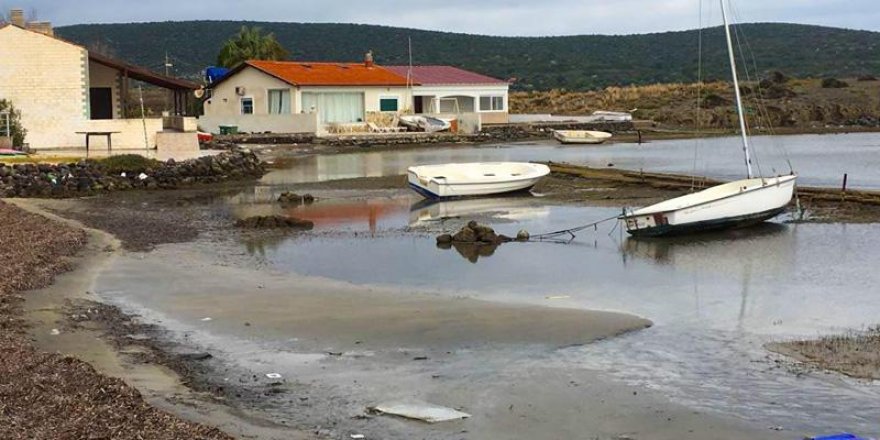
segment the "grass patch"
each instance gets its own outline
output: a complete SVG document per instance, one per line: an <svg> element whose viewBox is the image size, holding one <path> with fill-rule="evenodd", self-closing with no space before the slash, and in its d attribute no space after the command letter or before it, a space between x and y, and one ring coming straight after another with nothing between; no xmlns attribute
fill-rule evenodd
<svg viewBox="0 0 880 440"><path fill-rule="evenodd" d="M155 169L162 165L160 161L135 154L125 154L121 155L117 155L95 160L95 162L103 166L109 174L116 174L124 172L129 173L140 173L150 171Z"/></svg>

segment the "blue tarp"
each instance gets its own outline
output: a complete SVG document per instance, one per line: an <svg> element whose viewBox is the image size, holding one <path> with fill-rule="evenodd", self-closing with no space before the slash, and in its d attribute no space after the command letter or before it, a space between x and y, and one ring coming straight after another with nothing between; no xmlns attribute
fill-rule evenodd
<svg viewBox="0 0 880 440"><path fill-rule="evenodd" d="M842 433L826 436L814 437L809 440L869 440L855 435L850 433Z"/></svg>
<svg viewBox="0 0 880 440"><path fill-rule="evenodd" d="M230 69L223 67L219 67L211 66L206 68L206 72L205 73L206 79L209 84L223 78L228 73Z"/></svg>

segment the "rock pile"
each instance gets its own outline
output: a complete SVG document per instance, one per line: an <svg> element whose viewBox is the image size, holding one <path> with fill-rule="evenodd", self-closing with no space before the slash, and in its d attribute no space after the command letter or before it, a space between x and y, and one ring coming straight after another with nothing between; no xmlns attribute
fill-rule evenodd
<svg viewBox="0 0 880 440"><path fill-rule="evenodd" d="M476 221L470 221L463 228L453 235L449 234L442 234L436 238L438 244L462 243L485 244L493 244L495 245L507 242L514 241L514 239L501 234L498 234L490 227L478 224Z"/></svg>
<svg viewBox="0 0 880 440"><path fill-rule="evenodd" d="M313 222L296 218L274 215L269 216L253 216L238 220L235 224L239 228L262 229L289 228L293 229L310 230L314 227Z"/></svg>
<svg viewBox="0 0 880 440"><path fill-rule="evenodd" d="M253 152L246 150L238 150L179 162L170 159L166 162L160 162L155 168L139 172L129 172L111 173L100 161L88 160L66 164L20 164L8 165L0 162L0 197L75 197L103 192L134 189L168 189L197 184L208 184L231 180L259 177L265 173L264 165Z"/></svg>
<svg viewBox="0 0 880 440"><path fill-rule="evenodd" d="M308 205L314 203L315 197L310 194L306 194L300 195L289 191L285 191L278 197L277 201L282 204L287 205Z"/></svg>

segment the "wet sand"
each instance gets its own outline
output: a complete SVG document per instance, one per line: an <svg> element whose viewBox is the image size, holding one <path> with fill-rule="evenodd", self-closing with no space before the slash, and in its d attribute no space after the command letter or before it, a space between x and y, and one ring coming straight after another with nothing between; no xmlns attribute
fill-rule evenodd
<svg viewBox="0 0 880 440"><path fill-rule="evenodd" d="M361 286L318 278L281 274L245 264L209 245L215 254L188 243L159 245L149 253L115 250L105 266L90 265L92 272L70 274L84 284L67 284L64 280L34 298L32 318L45 330L48 313L58 313L66 299L96 279L98 290L148 288L154 301L167 301L175 312L174 320L163 321L173 329L175 322L205 328L212 335L230 334L267 340L297 338L295 353L321 353L322 360L284 372L304 385L279 389L277 397L286 400L289 392L310 396L306 408L279 410L279 402L262 394L244 401L236 400L234 387L221 396L230 407L188 394L165 368L152 365L132 367L110 346L68 340L66 350L93 362L99 370L122 376L149 396L150 402L188 418L217 426L237 435L282 439L291 425L314 430L316 416L333 423L317 431L334 438L362 431L372 438L461 438L505 438L610 438L671 439L786 438L777 433L715 415L699 413L664 400L663 395L610 382L591 371L554 365L554 352L570 344L581 344L643 328L650 322L626 314L492 303L469 298L450 298L392 288ZM431 426L389 418L351 418L371 403L408 396L461 407L475 416L466 421ZM205 384L222 384L238 368L227 364L221 348L214 365L221 370L193 369ZM49 346L58 340L42 337L37 342ZM327 355L325 351L340 351L343 356ZM425 355L426 361L413 361L416 355ZM348 357L348 351L369 355ZM294 428L288 438L303 434Z"/></svg>

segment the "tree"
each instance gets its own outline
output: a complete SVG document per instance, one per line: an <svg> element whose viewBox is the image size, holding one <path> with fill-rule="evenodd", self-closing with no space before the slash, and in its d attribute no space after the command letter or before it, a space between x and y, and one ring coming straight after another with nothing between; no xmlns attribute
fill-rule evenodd
<svg viewBox="0 0 880 440"><path fill-rule="evenodd" d="M11 102L0 98L0 114L8 112L10 125L9 130L12 133L6 133L6 120L5 116L0 117L0 131L3 135L12 137L12 145L19 147L23 146L27 131L21 124L20 120L21 116L20 112L13 107Z"/></svg>
<svg viewBox="0 0 880 440"><path fill-rule="evenodd" d="M276 40L275 35L271 33L264 35L260 27L251 27L243 26L237 35L228 40L224 45L219 53L217 61L220 66L231 68L247 60L281 60L287 57L288 53L280 43Z"/></svg>

